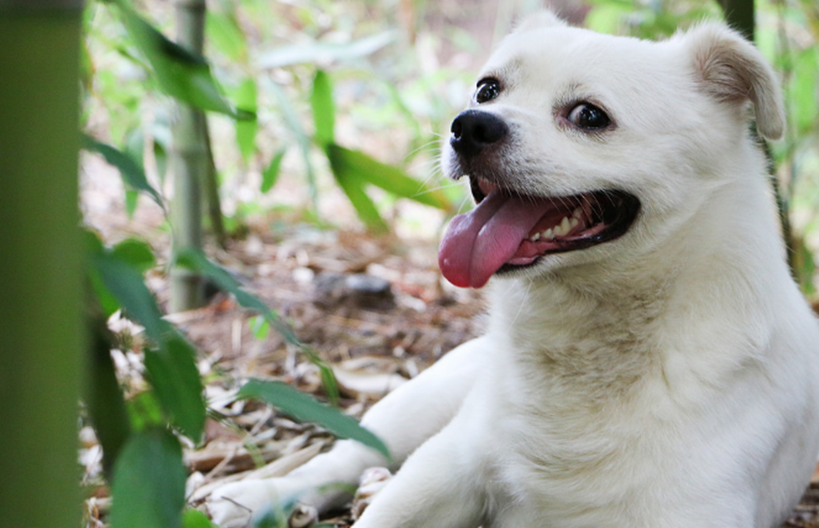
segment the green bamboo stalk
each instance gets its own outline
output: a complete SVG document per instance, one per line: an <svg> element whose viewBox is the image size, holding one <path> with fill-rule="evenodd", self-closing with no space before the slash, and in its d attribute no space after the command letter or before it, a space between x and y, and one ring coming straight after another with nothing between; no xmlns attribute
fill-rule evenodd
<svg viewBox="0 0 819 528"><path fill-rule="evenodd" d="M719 5L721 6L725 14L726 22L734 29L738 31L747 39L752 42L754 41L755 29L755 11L754 0L718 0Z"/></svg>
<svg viewBox="0 0 819 528"><path fill-rule="evenodd" d="M203 142L207 151L207 169L205 179L205 199L207 206L211 230L219 246L224 249L226 246L226 235L223 220L219 190L218 176L211 145L211 141L207 116L203 121Z"/></svg>
<svg viewBox="0 0 819 528"><path fill-rule="evenodd" d="M185 249L202 250L202 184L207 171L207 149L203 142L205 114L187 105L179 104L177 118L173 128L172 162L174 182L174 196L171 205L171 215L174 236L173 243L175 253ZM205 15L206 9L204 0L176 0L177 40L178 44L198 54L203 52ZM203 282L201 276L187 269L176 267L171 271L171 312L177 312L197 308L204 304Z"/></svg>
<svg viewBox="0 0 819 528"><path fill-rule="evenodd" d="M77 454L77 416L80 382L82 339L82 245L78 227L79 65L82 0L0 0L0 191L0 308L0 423L3 429L0 439L0 525L27 528L80 527Z"/></svg>

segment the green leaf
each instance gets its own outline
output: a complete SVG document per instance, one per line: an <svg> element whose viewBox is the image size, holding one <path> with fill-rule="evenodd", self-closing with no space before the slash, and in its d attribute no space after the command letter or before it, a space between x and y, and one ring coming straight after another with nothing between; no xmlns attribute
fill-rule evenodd
<svg viewBox="0 0 819 528"><path fill-rule="evenodd" d="M244 160L247 162L255 151L255 140L258 129L258 121L239 121L235 122L237 142L240 148L240 152ZM239 107L245 108L255 113L257 109L257 86L255 82L252 78L247 78L239 86L234 95L236 103Z"/></svg>
<svg viewBox="0 0 819 528"><path fill-rule="evenodd" d="M389 228L387 224L380 215L377 208L372 200L365 192L363 188L363 182L360 176L353 171L351 171L340 156L336 156L333 150L328 149L327 153L331 168L337 182L347 196L351 203L354 207L359 217L367 226L371 230L377 232L386 232Z"/></svg>
<svg viewBox="0 0 819 528"><path fill-rule="evenodd" d="M112 489L114 498L110 516L112 528L182 528L182 513L185 503L185 488L186 472L183 464L181 447L177 439L167 430L155 429L133 434L123 449L115 465Z"/></svg>
<svg viewBox="0 0 819 528"><path fill-rule="evenodd" d="M809 48L801 53L795 61L790 93L792 106L792 115L798 130L802 133L808 132L814 129L816 120L819 113L819 95L817 95L817 77L819 77L819 51L815 48Z"/></svg>
<svg viewBox="0 0 819 528"><path fill-rule="evenodd" d="M134 266L112 254L99 253L91 257L94 267L104 285L114 296L129 316L145 327L145 332L160 349L156 350L146 349L145 354L145 365L152 385L160 402L175 426L196 442L200 439L205 419L205 406L202 396L203 388L196 364L195 352L189 344L164 320L154 298L143 282L141 275Z"/></svg>
<svg viewBox="0 0 819 528"><path fill-rule="evenodd" d="M220 51L230 58L233 62L243 63L247 63L247 49L245 36L233 13L223 13L208 9L206 16L206 29L207 41Z"/></svg>
<svg viewBox="0 0 819 528"><path fill-rule="evenodd" d="M145 365L148 376L159 400L175 426L196 443L200 440L206 417L206 408L203 398L203 386L196 364L195 352L189 343L179 336L175 336L166 340L163 347L157 350L145 349Z"/></svg>
<svg viewBox="0 0 819 528"><path fill-rule="evenodd" d="M130 264L143 273L155 265L155 260L153 252L150 246L144 241L133 238L128 238L115 245L112 249L112 255Z"/></svg>
<svg viewBox="0 0 819 528"><path fill-rule="evenodd" d="M241 288L237 281L223 269L210 261L201 252L188 248L184 248L176 254L176 265L188 268L199 272L206 276L223 291L231 293L239 304L260 314L273 326L286 341L292 345L298 347L300 351L308 360L319 368L321 378L331 402L337 402L339 398L337 383L329 365L309 347L300 341L291 327L284 321L260 299Z"/></svg>
<svg viewBox="0 0 819 528"><path fill-rule="evenodd" d="M168 155L166 150L164 146L158 141L154 141L153 145L154 155L156 161L156 165L157 171L160 181L165 181L165 175L168 163Z"/></svg>
<svg viewBox="0 0 819 528"><path fill-rule="evenodd" d="M134 430L139 431L144 431L150 428L165 427L167 422L160 403L154 390L148 390L138 394L127 402L127 409L131 424Z"/></svg>
<svg viewBox="0 0 819 528"><path fill-rule="evenodd" d="M380 162L361 152L345 148L335 144L329 144L326 149L334 173L341 172L349 179L366 182L381 188L397 196L414 200L420 203L448 211L452 209L450 202L442 191L428 189L423 183L416 180L400 169Z"/></svg>
<svg viewBox="0 0 819 528"><path fill-rule="evenodd" d="M394 31L388 31L346 43L327 43L317 42L300 44L289 46L283 46L262 55L258 63L259 67L266 69L278 68L303 63L312 63L326 66L336 62L348 61L370 55L396 40L398 32Z"/></svg>
<svg viewBox="0 0 819 528"><path fill-rule="evenodd" d="M250 398L259 399L278 408L284 413L297 420L317 423L338 437L352 439L362 443L378 451L389 460L390 454L385 444L371 432L359 425L355 419L342 413L338 410L322 404L309 395L300 392L289 385L281 382L251 379L240 389L239 397L245 399Z"/></svg>
<svg viewBox="0 0 819 528"><path fill-rule="evenodd" d="M149 194L157 204L164 208L164 204L159 194L148 182L143 169L134 159L120 151L113 146L102 143L87 135L83 134L83 147L87 150L96 152L102 155L108 163L112 165L118 169L126 185L136 190L145 192Z"/></svg>
<svg viewBox="0 0 819 528"><path fill-rule="evenodd" d="M318 190L316 182L315 174L310 156L311 141L304 131L302 126L291 103L282 89L275 83L271 83L270 88L277 100L285 122L299 145L307 174L309 190L315 214L318 215Z"/></svg>
<svg viewBox="0 0 819 528"><path fill-rule="evenodd" d="M88 365L89 371L85 397L89 415L103 450L103 467L109 480L112 476L114 463L131 433L130 423L122 392L119 385L110 351L113 347L113 338L107 327L105 317L92 316L89 321L90 352Z"/></svg>
<svg viewBox="0 0 819 528"><path fill-rule="evenodd" d="M270 327L269 323L264 317L260 316L256 316L248 320L251 332L257 340L264 340L269 333Z"/></svg>
<svg viewBox="0 0 819 528"><path fill-rule="evenodd" d="M170 330L170 325L164 320L154 298L144 283L141 274L130 264L108 253L100 253L92 256L92 263L106 288L112 293L119 303L127 312L128 317L133 319L144 327L147 335L156 343L163 343L163 335Z"/></svg>
<svg viewBox="0 0 819 528"><path fill-rule="evenodd" d="M261 192L266 193L274 186L278 179L283 159L286 153L286 148L283 147L276 152L267 168L263 171L262 175Z"/></svg>
<svg viewBox="0 0 819 528"><path fill-rule="evenodd" d="M315 138L317 143L322 146L326 146L334 141L335 108L333 99L332 86L329 76L323 70L318 70L314 78L313 87L310 97L310 102L312 109L315 127Z"/></svg>
<svg viewBox="0 0 819 528"><path fill-rule="evenodd" d="M181 101L201 109L225 114L237 119L255 119L255 115L251 112L236 109L223 97L206 60L171 41L154 28L127 5L123 0L114 2L120 9L125 27L137 46L149 61L163 92Z"/></svg>
<svg viewBox="0 0 819 528"><path fill-rule="evenodd" d="M96 233L86 229L84 230L86 251L89 259L89 265L86 266L86 272L93 291L102 310L106 320L115 312L120 309L120 304L111 292L105 285L93 259L97 255L105 253L106 249Z"/></svg>
<svg viewBox="0 0 819 528"><path fill-rule="evenodd" d="M184 512L183 519L183 528L219 528L212 523L204 513L194 509L189 509Z"/></svg>
<svg viewBox="0 0 819 528"><path fill-rule="evenodd" d="M133 220L136 209L138 204L139 192L126 188L125 191L125 208L127 216L129 220Z"/></svg>

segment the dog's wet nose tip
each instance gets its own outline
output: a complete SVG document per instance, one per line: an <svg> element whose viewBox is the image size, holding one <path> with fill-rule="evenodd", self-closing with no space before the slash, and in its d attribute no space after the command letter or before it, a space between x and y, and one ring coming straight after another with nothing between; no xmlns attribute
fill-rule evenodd
<svg viewBox="0 0 819 528"><path fill-rule="evenodd" d="M458 154L469 156L476 155L485 147L499 142L508 136L509 128L502 119L488 112L475 110L467 110L458 115L452 123L450 143L452 147Z"/></svg>

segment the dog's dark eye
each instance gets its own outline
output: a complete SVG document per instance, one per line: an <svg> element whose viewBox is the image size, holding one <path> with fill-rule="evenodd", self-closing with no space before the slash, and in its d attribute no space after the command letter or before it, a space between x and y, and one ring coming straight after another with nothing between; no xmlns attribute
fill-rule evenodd
<svg viewBox="0 0 819 528"><path fill-rule="evenodd" d="M489 78L479 80L475 97L478 104L483 103L497 98L500 93L500 85L497 79Z"/></svg>
<svg viewBox="0 0 819 528"><path fill-rule="evenodd" d="M567 118L569 122L581 128L589 130L599 130L608 126L611 122L609 117L603 110L596 106L589 103L581 103L574 107L569 113Z"/></svg>

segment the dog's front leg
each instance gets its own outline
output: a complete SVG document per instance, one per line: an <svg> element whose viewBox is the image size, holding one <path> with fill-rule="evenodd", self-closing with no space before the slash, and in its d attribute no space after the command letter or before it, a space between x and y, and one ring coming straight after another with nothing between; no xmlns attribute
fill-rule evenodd
<svg viewBox="0 0 819 528"><path fill-rule="evenodd" d="M417 377L398 388L375 405L363 418L362 424L381 438L387 446L393 458L392 470L397 468L414 450L444 427L457 412L470 389L489 349L484 337L466 343L454 349ZM265 508L272 503L296 500L322 511L341 505L350 498L349 492L332 484L354 485L363 471L370 467L388 464L381 455L357 442L347 440L338 442L331 451L318 456L285 477L262 480L241 481L223 486L214 491L209 499L208 508L215 522L226 528L245 526L254 512Z"/></svg>
<svg viewBox="0 0 819 528"><path fill-rule="evenodd" d="M470 440L471 428L460 415L442 431L419 448L406 462L398 473L374 499L353 528L476 528L481 524L484 513L485 495L480 463L471 455Z"/></svg>

